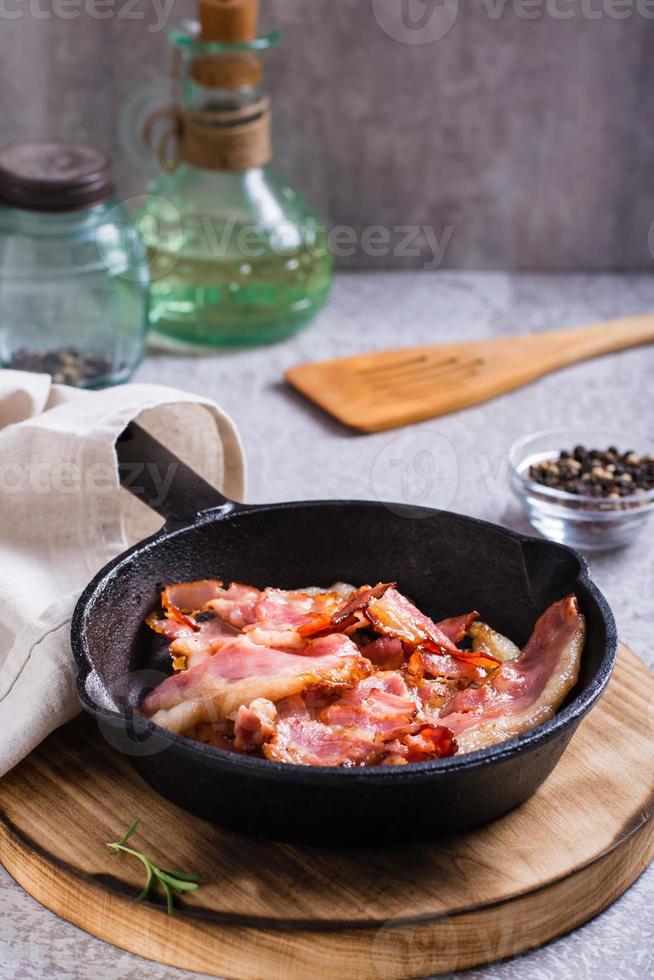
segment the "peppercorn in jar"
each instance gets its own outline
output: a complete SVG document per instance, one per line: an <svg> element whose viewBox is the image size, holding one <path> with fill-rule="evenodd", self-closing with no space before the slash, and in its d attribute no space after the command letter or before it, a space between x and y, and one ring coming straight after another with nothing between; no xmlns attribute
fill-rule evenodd
<svg viewBox="0 0 654 980"><path fill-rule="evenodd" d="M57 382L84 387L101 387L126 380L139 364L144 352L148 303L148 269L144 250L123 205L115 198L109 159L90 147L53 143L18 144L0 151L0 366L49 374Z"/></svg>

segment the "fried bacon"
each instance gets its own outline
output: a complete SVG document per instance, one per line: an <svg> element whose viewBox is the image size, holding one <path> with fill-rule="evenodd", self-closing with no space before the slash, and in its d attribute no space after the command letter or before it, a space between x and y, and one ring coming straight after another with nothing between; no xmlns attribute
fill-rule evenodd
<svg viewBox="0 0 654 980"><path fill-rule="evenodd" d="M386 670L391 670L400 668L405 663L405 655L403 646L401 640L395 638L382 636L361 647L361 653L377 667Z"/></svg>
<svg viewBox="0 0 654 980"><path fill-rule="evenodd" d="M340 584L329 589L263 590L233 582L227 589L219 579L168 585L162 592L162 610L148 617L148 625L167 639L176 672L143 700L141 712L166 729L226 750L294 764L332 766L406 765L473 750L508 738L549 719L575 682L585 635L585 623L573 595L554 604L541 616L523 652L472 612L435 622L398 591L393 582L358 588Z"/></svg>
<svg viewBox="0 0 654 980"><path fill-rule="evenodd" d="M373 599L381 598L389 588L393 588L396 583L389 583L387 584L379 583L373 587L365 586L357 590L349 599L337 612L332 615L332 624L338 626L343 624L350 619L357 612L361 610L365 610Z"/></svg>
<svg viewBox="0 0 654 980"><path fill-rule="evenodd" d="M439 662L453 672L448 660L444 662L443 657L455 658L473 668L491 670L499 667L500 661L485 652L470 652L459 649L449 634L462 638L467 627L479 615L475 612L444 621L440 625L435 623L394 588L389 588L382 598L371 601L364 613L376 630L399 639L410 647L425 647L420 657L424 670L434 676L440 676L435 665ZM468 676L472 680L479 679L476 674L460 670L454 670L455 676ZM412 659L415 670L419 661ZM433 653L436 659L429 657Z"/></svg>
<svg viewBox="0 0 654 980"><path fill-rule="evenodd" d="M440 710L444 704L448 702L452 695L452 689L449 683L440 679L423 679L411 687L419 709L416 720L423 724L439 725L440 721Z"/></svg>
<svg viewBox="0 0 654 980"><path fill-rule="evenodd" d="M251 642L276 649L300 652L306 648L308 642L295 630L284 627L267 628L256 624L245 628L242 632Z"/></svg>
<svg viewBox="0 0 654 980"><path fill-rule="evenodd" d="M478 689L468 689L455 694L441 712L442 721L454 732L461 751L472 751L515 736L548 720L554 713L577 680L581 654L585 641L586 625L575 597L571 595L549 607L536 623L532 636L518 659L506 662Z"/></svg>
<svg viewBox="0 0 654 980"><path fill-rule="evenodd" d="M457 753L457 744L450 730L440 725L425 724L408 733L386 745L387 753L381 763L385 765L403 765L411 763L428 761L432 759L447 757Z"/></svg>
<svg viewBox="0 0 654 980"><path fill-rule="evenodd" d="M241 705L236 715L234 726L234 748L240 752L252 752L257 750L274 735L275 723L277 716L277 710L274 703L264 698L257 698L249 706Z"/></svg>
<svg viewBox="0 0 654 980"><path fill-rule="evenodd" d="M347 637L336 634L312 641L301 655L270 649L253 643L245 636L239 636L222 648L219 653L193 668L168 678L146 697L141 707L142 712L163 728L178 734L202 722L216 723L258 698L266 698L274 702L301 692L312 687L335 689L351 686L370 673L370 664L360 654L357 648Z"/></svg>
<svg viewBox="0 0 654 980"><path fill-rule="evenodd" d="M196 632L186 631L174 639L169 648L173 660L183 660L182 669L194 667L203 662L212 656L239 634L237 629L218 617L215 617L199 624Z"/></svg>
<svg viewBox="0 0 654 980"><path fill-rule="evenodd" d="M472 636L472 650L476 652L485 652L490 654L500 662L517 659L520 655L520 650L513 642L484 623L473 623L467 629L468 635Z"/></svg>
<svg viewBox="0 0 654 980"><path fill-rule="evenodd" d="M300 626L299 630L302 635L308 636L325 632L344 631L355 626L359 627L365 624L364 617L358 614L364 613L371 601L376 598L380 598L393 584L378 583L375 587L371 587L366 585L354 591L344 603L340 603L336 610L324 610L313 618Z"/></svg>
<svg viewBox="0 0 654 980"><path fill-rule="evenodd" d="M209 611L220 617L238 629L242 629L256 620L256 605L261 595L260 591L253 587L236 583L232 583L227 590L220 590L219 594L208 602L203 610Z"/></svg>
<svg viewBox="0 0 654 980"><path fill-rule="evenodd" d="M501 661L484 650L474 651L469 651L459 650L454 656L458 661L483 670L490 671L497 669L500 665ZM434 651L435 645L431 644L427 644L428 648Z"/></svg>
<svg viewBox="0 0 654 980"><path fill-rule="evenodd" d="M165 619L154 613L147 621L152 628L168 637L182 634L179 627L183 627L192 632L199 631L197 617L208 612L218 616L239 630L247 623L254 621L254 607L261 593L255 588L234 583L226 591L221 580L199 580L169 585L162 591L161 601Z"/></svg>
<svg viewBox="0 0 654 980"><path fill-rule="evenodd" d="M381 758L385 751L384 743L377 741L373 735L354 729L335 729L318 721L294 717L278 722L273 739L263 746L263 755L270 760L303 765L352 767L373 764Z"/></svg>
<svg viewBox="0 0 654 980"><path fill-rule="evenodd" d="M363 681L333 704L321 712L319 720L333 727L352 728L380 735L385 739L395 737L408 730L418 711L418 707L415 700L411 695L404 679L399 672L386 672L380 671Z"/></svg>
<svg viewBox="0 0 654 980"><path fill-rule="evenodd" d="M167 640L172 641L179 637L191 634L195 632L194 625L186 624L175 618L170 618L162 616L160 612L155 612L146 618L146 624L154 631L164 636Z"/></svg>
<svg viewBox="0 0 654 980"><path fill-rule="evenodd" d="M297 629L301 634L304 627L316 619L329 618L342 602L342 597L334 593L325 593L314 595L303 592L290 592L274 589L266 589L257 602L255 609L256 622L280 628Z"/></svg>
<svg viewBox="0 0 654 980"><path fill-rule="evenodd" d="M480 665L462 657L455 657L448 653L443 653L439 648L433 649L425 645L416 649L410 657L408 663L408 672L417 678L428 677L441 679L459 684L482 683L486 675ZM499 667L499 661L493 665Z"/></svg>
<svg viewBox="0 0 654 980"><path fill-rule="evenodd" d="M393 754L401 756L405 762L417 762L432 758L449 757L457 752L457 744L452 732L449 728L442 726L425 725L414 733L407 734L393 748Z"/></svg>
<svg viewBox="0 0 654 980"><path fill-rule="evenodd" d="M385 591L384 596L372 600L365 609L365 615L376 631L399 639L412 648L428 642L432 643L443 651L455 655L461 652L444 632L428 617L419 610L407 599L392 586Z"/></svg>
<svg viewBox="0 0 654 980"><path fill-rule="evenodd" d="M162 605L165 610L174 610L187 615L194 615L205 609L209 601L219 596L223 591L222 587L223 583L219 580L199 580L190 582L168 585L162 592Z"/></svg>
<svg viewBox="0 0 654 980"><path fill-rule="evenodd" d="M377 764L403 764L448 756L456 752L456 743L450 731L443 726L426 723L419 718L420 700L412 694L400 672L382 671L368 677L313 718L305 701L297 698L283 702L273 738L263 749L263 754L270 759L298 764L347 767Z"/></svg>
<svg viewBox="0 0 654 980"><path fill-rule="evenodd" d="M461 642L472 625L479 617L479 613L475 611L473 612L439 621L436 625L442 633L444 633L452 643L457 644Z"/></svg>

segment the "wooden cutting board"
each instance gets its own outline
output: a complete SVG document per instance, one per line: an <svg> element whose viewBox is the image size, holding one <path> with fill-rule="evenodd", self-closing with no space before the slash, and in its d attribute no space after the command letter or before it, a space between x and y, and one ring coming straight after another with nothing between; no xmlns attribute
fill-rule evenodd
<svg viewBox="0 0 654 980"><path fill-rule="evenodd" d="M299 847L248 838L192 818L153 793L103 739L93 721L85 716L57 732L0 783L0 860L17 881L40 902L83 929L119 947L169 965L240 980L398 980L461 969L522 953L578 926L600 912L628 888L654 857L654 677L636 656L623 646L613 679L602 701L583 723L555 772L532 799L500 820L477 831L428 844L352 851ZM136 816L142 819L134 844L163 866L200 873L204 882L171 919L160 905L130 903L142 884L142 869L132 858L111 855L103 844L118 839Z"/></svg>

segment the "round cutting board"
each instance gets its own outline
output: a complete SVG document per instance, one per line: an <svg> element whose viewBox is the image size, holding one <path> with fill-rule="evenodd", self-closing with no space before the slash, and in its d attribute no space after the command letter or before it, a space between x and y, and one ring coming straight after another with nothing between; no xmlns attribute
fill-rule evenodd
<svg viewBox="0 0 654 980"><path fill-rule="evenodd" d="M302 847L259 840L222 830L182 812L152 792L103 739L92 719L84 716L54 734L0 783L0 859L19 884L43 904L87 931L119 947L166 964L237 980L342 980L399 980L462 969L521 953L579 926L613 902L642 873L654 855L654 677L636 656L623 646L607 693L579 729L558 767L535 796L506 816L476 831L426 844L349 851ZM162 903L133 904L130 899L142 888L142 866L129 857L110 855L104 843L117 840L136 817L142 819L133 844L162 866L200 873L204 884L168 917Z"/></svg>

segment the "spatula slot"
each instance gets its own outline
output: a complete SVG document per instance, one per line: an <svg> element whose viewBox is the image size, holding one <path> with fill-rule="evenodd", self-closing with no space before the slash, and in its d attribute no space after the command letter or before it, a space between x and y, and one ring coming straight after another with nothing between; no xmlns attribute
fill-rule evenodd
<svg viewBox="0 0 654 980"><path fill-rule="evenodd" d="M482 359L477 359L463 362L453 359L451 361L432 364L419 371L386 379L366 379L366 386L376 394L384 394L394 396L399 396L408 389L409 396L414 397L418 388L425 388L428 394L431 386L450 387L473 377L484 363Z"/></svg>
<svg viewBox="0 0 654 980"><path fill-rule="evenodd" d="M382 375L369 376L364 379L367 385L385 385L400 382L407 378L421 377L426 373L436 370L446 370L460 363L459 359L454 357L431 362L427 357L420 365L408 365L400 367L391 373L387 372Z"/></svg>
<svg viewBox="0 0 654 980"><path fill-rule="evenodd" d="M384 364L380 364L369 367L359 367L357 370L360 375L372 375L396 371L396 370L423 364L428 362L428 354L423 354L410 358L405 358L402 360L389 361Z"/></svg>

